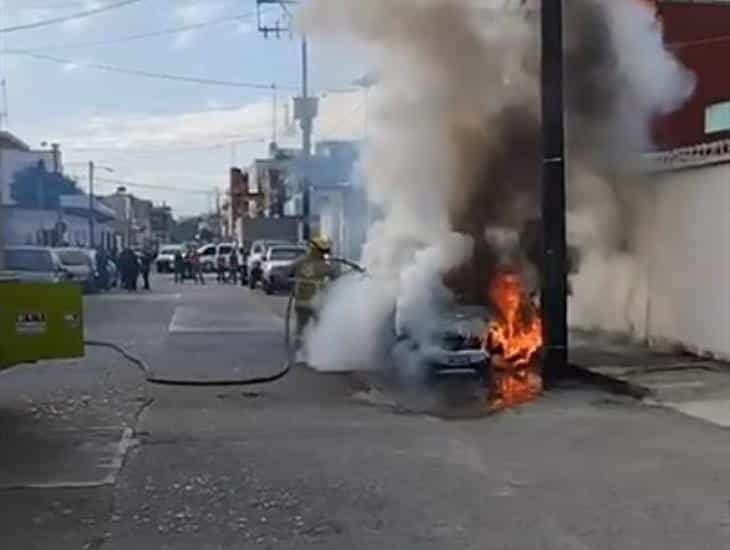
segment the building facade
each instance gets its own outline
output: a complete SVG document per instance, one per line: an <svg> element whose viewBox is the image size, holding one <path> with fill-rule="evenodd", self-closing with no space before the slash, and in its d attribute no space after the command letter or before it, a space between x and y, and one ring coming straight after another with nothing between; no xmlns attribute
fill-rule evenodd
<svg viewBox="0 0 730 550"><path fill-rule="evenodd" d="M640 259L641 270L639 285L643 290L632 297L632 335L656 346L677 346L698 354L730 359L730 200L730 74L724 69L730 50L730 0L659 1L653 4L662 25L665 44L696 77L696 89L688 102L677 111L659 119L655 127L655 140L659 151L646 155L648 177L644 189L646 199L639 208L640 226L637 237L647 244Z"/></svg>
<svg viewBox="0 0 730 550"><path fill-rule="evenodd" d="M171 242L172 238L172 232L174 225L174 220L171 207L165 204L158 206L153 206L150 213L150 222L151 238L156 246Z"/></svg>
<svg viewBox="0 0 730 550"><path fill-rule="evenodd" d="M141 199L127 192L126 188L120 186L114 194L102 197L102 202L114 211L115 219L113 223L115 238L115 248L120 249L126 247L138 249L154 245L152 226L152 215L154 206L152 201Z"/></svg>

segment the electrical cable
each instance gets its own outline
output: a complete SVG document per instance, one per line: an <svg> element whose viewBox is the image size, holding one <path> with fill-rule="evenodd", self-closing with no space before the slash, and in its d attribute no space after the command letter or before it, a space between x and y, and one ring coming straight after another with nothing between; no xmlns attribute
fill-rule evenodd
<svg viewBox="0 0 730 550"><path fill-rule="evenodd" d="M245 13L226 16L181 26L142 33L132 34L104 40L79 42L74 42L63 44L51 44L33 47L24 51L36 53L42 53L45 51L56 51L60 49L70 49L92 47L118 44L181 33L204 28L216 25L244 20L254 16L257 12L249 12Z"/></svg>
<svg viewBox="0 0 730 550"><path fill-rule="evenodd" d="M141 0L123 0L110 4L64 16L61 16L29 23L2 28L0 28L0 33L7 33L38 28L84 18L143 1Z"/></svg>
<svg viewBox="0 0 730 550"><path fill-rule="evenodd" d="M295 292L295 286L289 294L285 317L284 345L286 350L287 358L283 368L271 375L255 377L246 379L229 379L197 380L170 378L163 378L155 376L145 361L129 352L121 346L112 342L100 340L84 340L84 346L95 347L113 350L140 370L146 382L153 385L185 387L229 387L259 385L272 383L282 379L290 373L292 368L296 363L296 350L291 340L291 316L294 308ZM340 263L349 267L359 274L366 275L367 271L360 265L344 258L332 257L328 261L336 263Z"/></svg>
<svg viewBox="0 0 730 550"><path fill-rule="evenodd" d="M175 146L153 145L146 148L120 148L119 146L101 147L65 147L64 151L81 152L85 153L96 152L105 152L117 154L151 154L155 155L159 154L185 152L214 150L237 145L265 143L265 138L242 138L229 141L197 146L192 144L181 143Z"/></svg>
<svg viewBox="0 0 730 550"><path fill-rule="evenodd" d="M97 177L96 181L103 183L148 189L155 190L180 192L187 193L208 195L214 193L214 191L201 190L170 186L150 184L146 184L123 180L113 178Z"/></svg>
<svg viewBox="0 0 730 550"><path fill-rule="evenodd" d="M65 65L118 73L148 78L193 83L214 86L268 90L272 88L273 84L258 83L212 79L173 74L121 67L114 65L78 62L70 59L19 49L5 49L4 54L18 55ZM291 90L299 89L293 86L276 86L280 89Z"/></svg>

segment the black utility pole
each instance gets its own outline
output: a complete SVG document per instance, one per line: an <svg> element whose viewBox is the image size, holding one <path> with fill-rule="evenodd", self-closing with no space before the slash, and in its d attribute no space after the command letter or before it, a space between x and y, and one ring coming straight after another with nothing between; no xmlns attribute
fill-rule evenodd
<svg viewBox="0 0 730 550"><path fill-rule="evenodd" d="M558 378L567 371L568 347L567 312L567 285L566 205L564 151L564 114L563 81L564 68L562 0L541 0L542 57L542 212L544 235L542 297L542 313L545 344L545 357L544 374L548 380Z"/></svg>
<svg viewBox="0 0 730 550"><path fill-rule="evenodd" d="M304 183L302 216L303 220L302 231L302 238L306 243L312 238L311 223L311 195L312 191L311 184L308 177L305 177ZM312 128L313 118L309 111L301 118L303 156L305 164L305 172L308 176L310 166ZM301 50L302 90L302 98L306 102L309 96L308 81L308 48L306 36L302 37Z"/></svg>
<svg viewBox="0 0 730 550"><path fill-rule="evenodd" d="M312 184L309 178L310 162L312 146L313 122L317 115L318 105L318 98L310 96L309 83L309 68L308 45L306 36L302 36L301 45L301 97L294 97L295 118L299 119L302 132L302 157L304 168L304 177L300 179L300 188L303 194L302 217L302 238L308 241L311 237L311 220ZM258 11L258 29L266 37L271 34L278 38L283 34L290 34L292 15L290 6L299 5L301 0L256 0ZM280 7L280 17L275 17L273 21L269 23L265 22L267 12L270 17L274 6Z"/></svg>

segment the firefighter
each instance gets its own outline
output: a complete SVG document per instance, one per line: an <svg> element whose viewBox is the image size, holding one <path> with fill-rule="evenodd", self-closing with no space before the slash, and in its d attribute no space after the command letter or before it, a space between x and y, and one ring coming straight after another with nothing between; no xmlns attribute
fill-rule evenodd
<svg viewBox="0 0 730 550"><path fill-rule="evenodd" d="M337 274L332 265L327 259L331 249L331 241L326 237L321 236L313 238L310 242L307 255L299 261L296 267L294 297L294 305L296 317L296 342L297 348L301 348L301 337L306 326L311 322L317 320L321 301L320 293L324 288Z"/></svg>

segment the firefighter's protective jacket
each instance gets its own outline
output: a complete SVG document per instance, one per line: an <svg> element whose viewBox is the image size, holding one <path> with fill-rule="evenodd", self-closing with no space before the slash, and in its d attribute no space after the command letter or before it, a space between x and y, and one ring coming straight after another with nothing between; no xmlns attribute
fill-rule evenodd
<svg viewBox="0 0 730 550"><path fill-rule="evenodd" d="M296 308L309 309L317 310L321 307L322 291L324 288L336 275L336 271L330 263L320 256L311 254L301 260L297 265L295 275L295 288L294 295Z"/></svg>

